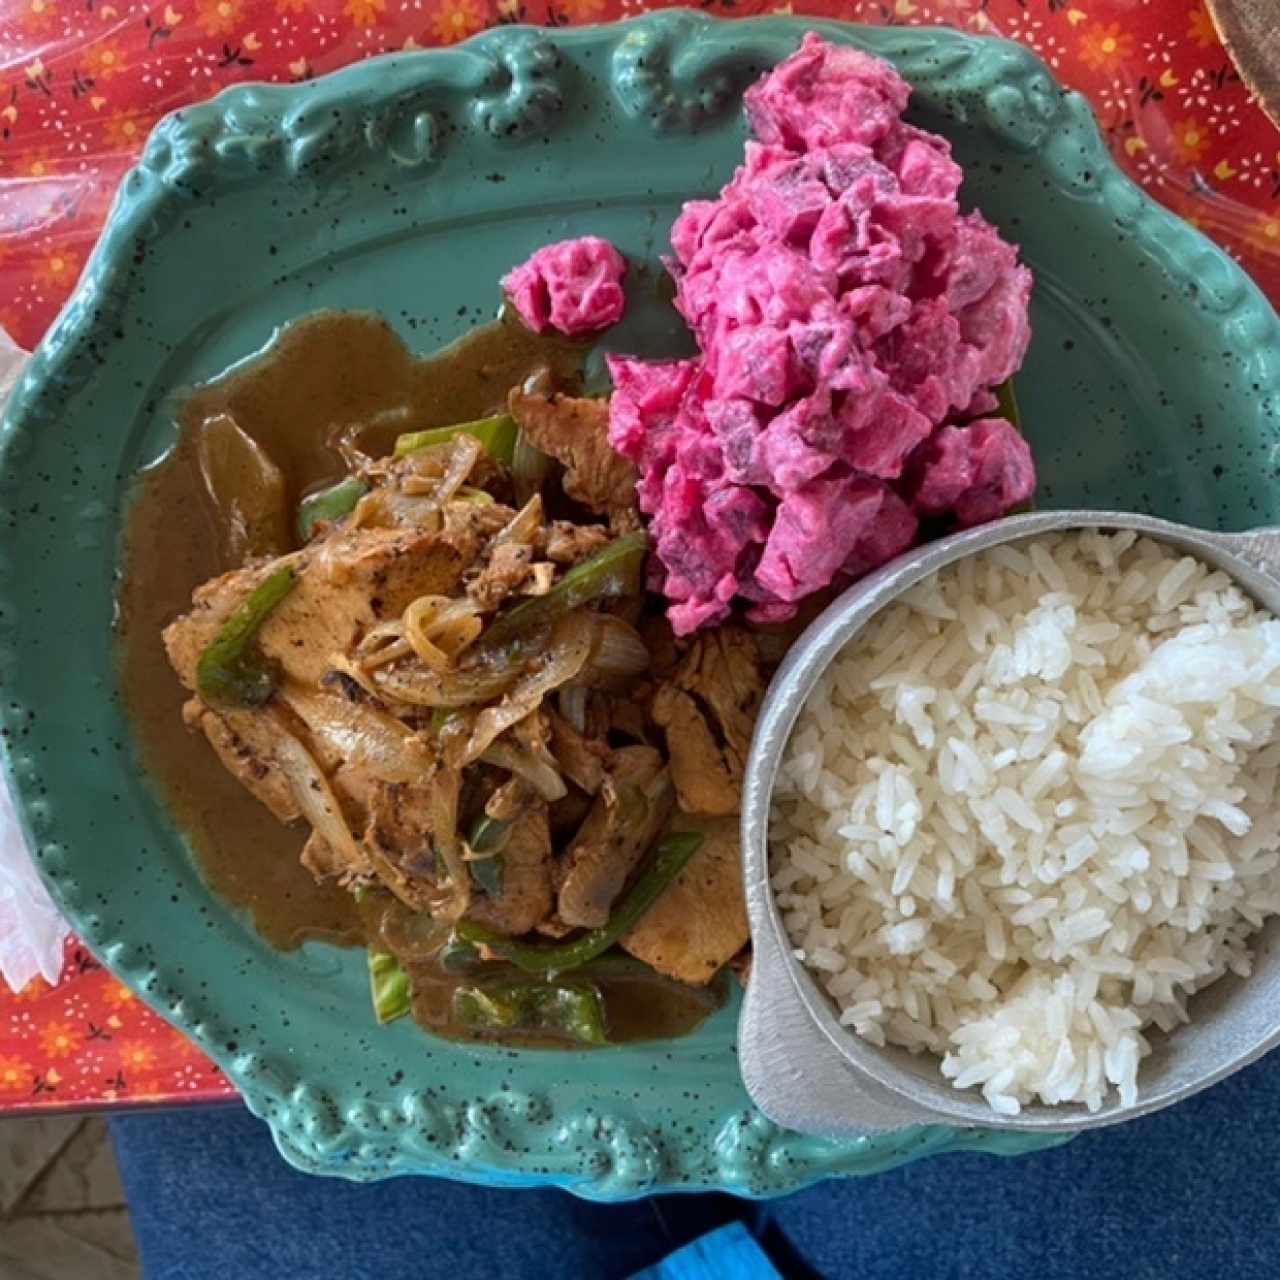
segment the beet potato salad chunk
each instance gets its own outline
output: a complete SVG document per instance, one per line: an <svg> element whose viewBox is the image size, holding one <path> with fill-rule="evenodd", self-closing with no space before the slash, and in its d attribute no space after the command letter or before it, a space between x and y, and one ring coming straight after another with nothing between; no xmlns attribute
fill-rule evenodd
<svg viewBox="0 0 1280 1280"><path fill-rule="evenodd" d="M723 620L740 601L753 621L785 621L805 596L866 572L909 547L919 536L921 518L966 526L999 516L1027 500L1036 483L1029 448L1011 423L996 414L996 388L1017 370L1028 346L1031 275L1011 245L977 212L961 214L957 197L963 175L945 140L902 121L910 89L889 64L856 50L827 44L811 32L796 52L745 93L752 133L741 167L716 199L688 202L671 230L677 306L698 341L698 356L660 363L613 356L609 440L639 468L638 501L651 520L655 583L670 600L670 622L680 635Z"/></svg>

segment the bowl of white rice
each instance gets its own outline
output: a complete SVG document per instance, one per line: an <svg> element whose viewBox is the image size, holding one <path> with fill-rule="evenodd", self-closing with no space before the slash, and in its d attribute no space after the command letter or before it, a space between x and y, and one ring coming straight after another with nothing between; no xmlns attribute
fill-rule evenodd
<svg viewBox="0 0 1280 1280"><path fill-rule="evenodd" d="M1272 535L1212 535L1144 517L1072 512L1021 516L943 540L853 587L814 624L789 655L767 697L748 769L743 831L753 935L768 933L780 972L764 975L751 1016L766 1024L773 1001L796 998L850 1071L927 1119L1019 1129L1074 1129L1114 1122L1165 1106L1225 1076L1280 1041L1280 972L1270 951L1280 907L1280 620L1280 586L1272 577ZM758 1102L768 1107L758 1068L745 1074Z"/></svg>

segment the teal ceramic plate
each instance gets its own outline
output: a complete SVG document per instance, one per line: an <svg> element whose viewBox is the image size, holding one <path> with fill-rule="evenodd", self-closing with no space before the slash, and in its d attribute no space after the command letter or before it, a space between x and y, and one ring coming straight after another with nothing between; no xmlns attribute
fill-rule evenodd
<svg viewBox="0 0 1280 1280"><path fill-rule="evenodd" d="M672 11L624 25L575 31L495 30L453 51L393 55L302 86L237 88L162 123L127 179L80 287L41 348L13 401L3 433L0 670L8 764L44 875L73 925L112 969L219 1062L300 1169L361 1179L420 1171L507 1185L558 1184L595 1198L619 1198L664 1188L724 1188L753 1196L787 1192L828 1174L864 1173L934 1151L1026 1151L1029 1139L935 1128L849 1143L781 1133L750 1107L736 1071L732 1006L687 1039L576 1055L469 1049L431 1039L407 1022L378 1030L370 1017L362 956L319 947L277 955L200 884L180 834L141 776L116 692L110 627L122 498L130 475L172 443L164 397L261 348L278 325L323 305L383 311L416 350L438 346L496 303L498 276L544 241L590 230L655 266L681 201L717 191L741 154L741 88L795 47L807 26L892 59L915 86L913 118L951 138L968 174L963 194L1020 244L1036 273L1033 347L1018 386L1049 506L1132 507L1192 523L1236 527L1280 520L1275 450L1280 399L1280 339L1274 314L1239 269L1195 232L1149 202L1111 165L1085 102L1061 91L1038 60L1019 47L936 30L881 30L779 19L726 23ZM652 291L636 300L616 346L658 353L678 336Z"/></svg>

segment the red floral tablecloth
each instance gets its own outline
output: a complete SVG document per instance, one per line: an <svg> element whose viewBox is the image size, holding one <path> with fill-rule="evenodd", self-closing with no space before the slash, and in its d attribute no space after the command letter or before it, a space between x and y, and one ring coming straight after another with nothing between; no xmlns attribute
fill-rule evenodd
<svg viewBox="0 0 1280 1280"><path fill-rule="evenodd" d="M116 184L158 117L238 80L299 81L377 53L456 42L492 24L518 22L556 26L620 18L659 6L644 0L159 0L0 0L0 323L24 346L37 342L73 286L106 214ZM767 0L704 0L701 7L724 17L793 12L887 24L944 24L1014 37L1038 51L1064 83L1088 95L1119 163L1150 193L1214 237L1280 302L1280 135L1248 97L1200 0L824 0L777 4ZM97 965L81 944L71 940L58 986L38 981L17 997L0 985L0 1110L220 1100L235 1093L213 1065Z"/></svg>

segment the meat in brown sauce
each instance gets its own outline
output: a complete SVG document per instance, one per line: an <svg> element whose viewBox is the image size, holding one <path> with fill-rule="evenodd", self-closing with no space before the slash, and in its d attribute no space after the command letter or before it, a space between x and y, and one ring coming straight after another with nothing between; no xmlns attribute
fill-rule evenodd
<svg viewBox="0 0 1280 1280"><path fill-rule="evenodd" d="M549 915L552 905L552 855L546 802L538 799L531 802L515 820L508 839L502 848L503 870L501 888L497 895L480 895L472 902L468 917L513 937L528 933Z"/></svg>
<svg viewBox="0 0 1280 1280"><path fill-rule="evenodd" d="M687 813L725 815L739 812L741 801L741 786L752 731L765 685L754 639L744 630L731 624L698 634L671 679L660 686L653 698L652 718L664 730L680 804Z"/></svg>
<svg viewBox="0 0 1280 1280"><path fill-rule="evenodd" d="M672 830L699 831L704 842L667 891L622 939L622 948L665 975L692 984L704 984L747 945L749 933L742 879L737 817L701 818L682 813L673 821Z"/></svg>
<svg viewBox="0 0 1280 1280"><path fill-rule="evenodd" d="M639 860L666 825L674 799L667 770L659 751L636 745L615 751L604 773L599 794L575 838L563 856L557 902L559 920L576 927L595 928L604 925L613 904Z"/></svg>
<svg viewBox="0 0 1280 1280"><path fill-rule="evenodd" d="M311 831L300 861L317 878L367 893L395 895L400 910L454 921L461 914L502 934L564 936L605 924L655 841L668 829L701 828L706 844L624 941L625 948L667 977L702 985L741 950L746 938L735 824L706 822L675 810L724 815L736 812L742 765L763 682L750 633L729 627L703 634L683 655L639 600L591 604L536 632L534 646L482 653L476 642L496 616L552 590L563 575L635 525L633 469L607 447L605 402L512 392L509 405L533 445L563 462L566 495L610 524L547 519L538 501L517 510L506 470L467 440L396 460L351 454L370 491L347 518L323 523L302 549L232 568L195 589L190 610L164 629L165 649L184 686L197 692L199 657L250 593L283 565L293 568L296 585L257 630L256 646L280 676L276 697L265 711L210 706L197 693L183 711L190 727L204 734L227 769L282 822L313 814L297 793L299 776L318 776L339 827ZM600 628L612 626L645 640L645 668L621 674L594 669ZM469 834L485 818L505 829L500 853L471 850ZM453 799L441 808L438 782L450 776ZM487 857L502 867L496 881L481 873ZM271 527L270 513L256 512L257 527ZM316 774L298 773L299 751ZM573 699L578 728L563 711Z"/></svg>
<svg viewBox="0 0 1280 1280"><path fill-rule="evenodd" d="M607 515L615 531L639 527L635 495L637 473L632 463L613 450L608 439L608 401L556 395L549 396L513 389L508 400L510 412L535 447L559 461L565 468L563 483L565 494L597 514Z"/></svg>

